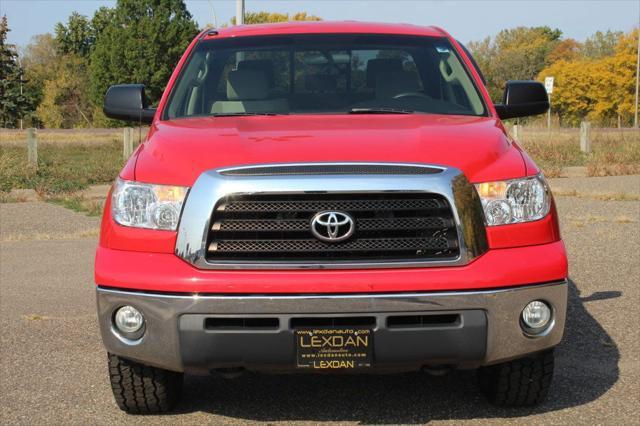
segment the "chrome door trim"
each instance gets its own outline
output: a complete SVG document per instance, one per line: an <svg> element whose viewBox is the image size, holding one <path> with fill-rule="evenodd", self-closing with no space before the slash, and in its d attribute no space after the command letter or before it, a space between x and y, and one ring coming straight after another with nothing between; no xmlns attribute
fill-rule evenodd
<svg viewBox="0 0 640 426"><path fill-rule="evenodd" d="M268 166L279 167L307 165L380 165L441 168L442 173L417 175L286 175L253 176L249 175L225 175L221 173L234 169L230 167L206 171L200 175L189 192L178 229L175 254L200 269L333 269L398 268L449 266L466 265L488 249L481 203L475 190L461 171L455 168L436 165L401 163L283 163L270 165L260 164L253 166L263 168ZM458 235L459 257L443 260L407 261L319 262L297 261L284 262L226 261L209 262L206 258L207 240L211 225L212 213L220 200L233 195L327 193L431 193L443 196L450 203ZM237 168L247 168L252 166L243 166Z"/></svg>

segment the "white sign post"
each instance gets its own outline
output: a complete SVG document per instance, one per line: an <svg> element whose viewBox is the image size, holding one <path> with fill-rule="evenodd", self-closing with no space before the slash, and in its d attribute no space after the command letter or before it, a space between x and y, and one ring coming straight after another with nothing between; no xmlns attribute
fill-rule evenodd
<svg viewBox="0 0 640 426"><path fill-rule="evenodd" d="M546 77L544 83L546 91L549 94L551 94L553 90L554 81L554 77Z"/></svg>
<svg viewBox="0 0 640 426"><path fill-rule="evenodd" d="M547 116L547 124L548 130L550 133L551 127L551 95L553 91L554 79L553 75L549 77L545 77L544 85L549 98L549 105L550 105Z"/></svg>

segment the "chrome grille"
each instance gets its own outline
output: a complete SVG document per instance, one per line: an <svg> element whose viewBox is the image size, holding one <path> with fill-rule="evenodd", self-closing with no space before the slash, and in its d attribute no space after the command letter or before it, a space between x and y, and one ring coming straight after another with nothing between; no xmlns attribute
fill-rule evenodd
<svg viewBox="0 0 640 426"><path fill-rule="evenodd" d="M348 174L365 175L424 175L441 173L443 169L439 167L432 167L421 165L366 164L355 164L315 164L281 165L254 166L235 168L221 171L221 175L234 176L259 176L324 175L344 175Z"/></svg>
<svg viewBox="0 0 640 426"><path fill-rule="evenodd" d="M297 200L293 201L285 200L269 201L271 200L259 201L234 201L226 203L217 208L218 211L238 212L308 212L326 210L351 210L364 211L397 210L438 209L444 206L433 199L416 200L412 199L384 200L377 200L365 199L363 200Z"/></svg>
<svg viewBox="0 0 640 426"><path fill-rule="evenodd" d="M445 197L437 194L421 193L320 193L306 194L256 194L224 197L218 202L211 218L211 228L208 238L206 259L211 262L229 261L270 262L324 262L361 261L445 260L458 258L459 252L458 237L451 207ZM338 243L321 241L312 236L310 221L315 214L325 210L344 211L355 219L355 233L350 239Z"/></svg>

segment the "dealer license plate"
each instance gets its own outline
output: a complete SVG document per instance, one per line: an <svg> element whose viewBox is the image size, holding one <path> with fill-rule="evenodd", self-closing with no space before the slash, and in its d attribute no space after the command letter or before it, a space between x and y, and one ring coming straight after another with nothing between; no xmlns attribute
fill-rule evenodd
<svg viewBox="0 0 640 426"><path fill-rule="evenodd" d="M350 369L371 367L373 359L373 333L371 329L354 327L312 327L295 329L294 333L297 356L297 367L313 369Z"/></svg>

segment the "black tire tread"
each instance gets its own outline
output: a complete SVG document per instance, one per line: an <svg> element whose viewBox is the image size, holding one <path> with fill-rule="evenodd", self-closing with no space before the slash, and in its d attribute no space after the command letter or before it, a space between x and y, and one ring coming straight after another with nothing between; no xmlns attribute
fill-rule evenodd
<svg viewBox="0 0 640 426"><path fill-rule="evenodd" d="M167 412L173 408L180 398L182 392L183 374L145 365L125 359L113 354L108 354L108 362L110 382L116 403L121 410L131 414L151 414Z"/></svg>
<svg viewBox="0 0 640 426"><path fill-rule="evenodd" d="M480 388L490 402L495 405L509 407L520 407L538 405L546 399L552 381L554 366L554 356L553 351L548 351L525 358L515 360L500 364L479 368L478 375Z"/></svg>

